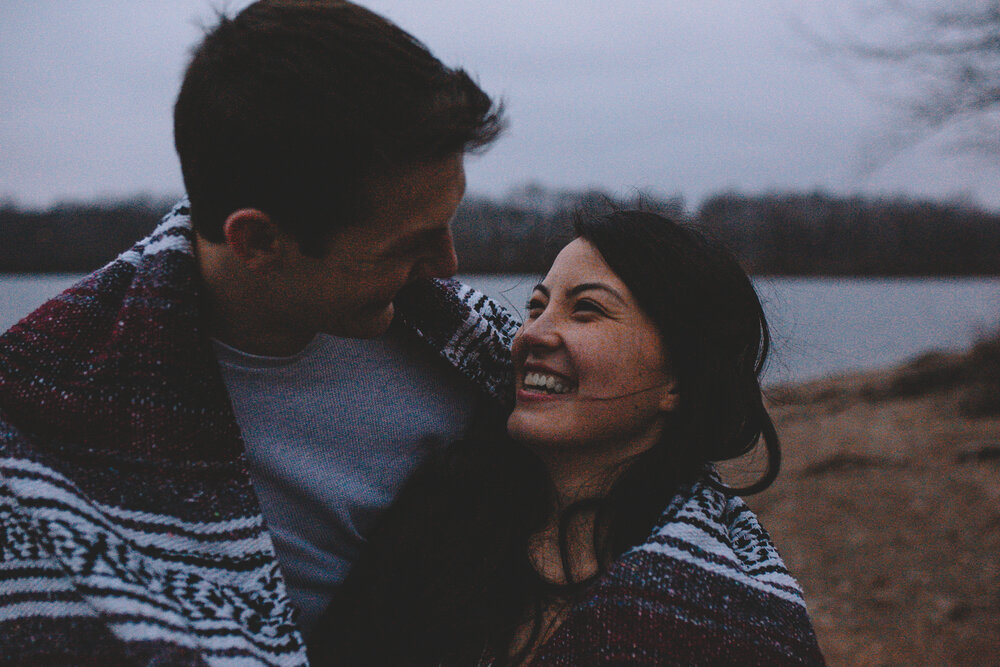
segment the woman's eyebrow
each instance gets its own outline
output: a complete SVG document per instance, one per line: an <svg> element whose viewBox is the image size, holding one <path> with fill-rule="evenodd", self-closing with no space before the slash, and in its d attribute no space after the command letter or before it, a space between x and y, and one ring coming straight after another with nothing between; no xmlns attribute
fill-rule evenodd
<svg viewBox="0 0 1000 667"><path fill-rule="evenodd" d="M623 303L625 303L625 299L617 290L606 284L598 282L591 282L589 283L582 283L577 285L570 289L567 293L570 296L575 296L583 292L591 290L600 290L608 293Z"/></svg>
<svg viewBox="0 0 1000 667"><path fill-rule="evenodd" d="M537 291L542 293L546 298L550 297L550 291L543 284L539 283L534 286L533 291Z"/></svg>

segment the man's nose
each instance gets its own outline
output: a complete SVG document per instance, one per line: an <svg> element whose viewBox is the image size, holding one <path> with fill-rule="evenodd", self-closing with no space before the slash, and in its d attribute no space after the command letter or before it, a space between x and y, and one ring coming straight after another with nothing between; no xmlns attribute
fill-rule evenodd
<svg viewBox="0 0 1000 667"><path fill-rule="evenodd" d="M422 260L419 268L422 276L437 278L449 278L457 274L458 264L457 255L454 246L453 236L450 231L441 238L439 243L432 253Z"/></svg>

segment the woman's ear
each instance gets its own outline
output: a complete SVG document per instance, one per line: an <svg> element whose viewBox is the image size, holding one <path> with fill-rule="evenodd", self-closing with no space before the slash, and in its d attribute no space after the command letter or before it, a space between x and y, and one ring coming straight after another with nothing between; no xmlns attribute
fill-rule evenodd
<svg viewBox="0 0 1000 667"><path fill-rule="evenodd" d="M251 268L261 269L271 267L281 260L283 249L283 234L274 224L267 214L257 209L245 208L232 212L223 223L223 233L226 244L236 256L242 260Z"/></svg>

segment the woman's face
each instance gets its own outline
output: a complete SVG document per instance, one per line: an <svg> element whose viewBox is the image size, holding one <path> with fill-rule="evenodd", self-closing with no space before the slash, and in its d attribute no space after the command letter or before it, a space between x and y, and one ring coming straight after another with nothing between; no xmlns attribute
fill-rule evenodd
<svg viewBox="0 0 1000 667"><path fill-rule="evenodd" d="M514 338L512 353L516 376L516 404L507 424L510 436L529 445L542 447L609 448L626 456L646 450L660 438L667 413L676 407L678 397L673 380L667 370L667 362L660 335L651 320L643 313L627 287L608 266L597 250L589 242L578 238L562 249L542 283L533 290L524 324Z"/></svg>

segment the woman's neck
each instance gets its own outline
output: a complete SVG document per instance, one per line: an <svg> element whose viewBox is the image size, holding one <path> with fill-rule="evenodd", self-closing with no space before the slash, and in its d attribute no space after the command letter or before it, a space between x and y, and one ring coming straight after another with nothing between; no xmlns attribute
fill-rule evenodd
<svg viewBox="0 0 1000 667"><path fill-rule="evenodd" d="M607 495L625 465L642 450L612 450L593 448L580 449L571 447L533 449L549 473L556 495L556 505L553 509L553 514L560 514L562 509L578 501L601 498Z"/></svg>
<svg viewBox="0 0 1000 667"><path fill-rule="evenodd" d="M603 484L567 480L558 505L554 505L550 516L543 528L531 536L528 545L528 555L531 565L542 580L558 587L591 580L600 573L600 563L594 538L596 513L594 507L578 506L564 519L564 510L575 501L601 497ZM538 607L529 610L521 626L515 634L510 650L510 656L521 654L521 664L529 664L540 647L555 633L567 614L573 601L568 588L565 595L555 592L543 596Z"/></svg>
<svg viewBox="0 0 1000 667"><path fill-rule="evenodd" d="M565 448L532 448L547 470L555 492L554 501L544 526L530 538L528 546L529 560L541 579L552 584L565 585L589 581L600 574L607 554L602 552L605 535L597 533L603 529L596 522L598 503L588 504L588 500L598 501L606 496L629 461L647 449L648 445L639 447ZM526 648L534 624L538 623L539 634L534 637L527 661L559 626L568 610L569 599L556 595L539 610L529 613L528 619L518 632L512 647L512 654Z"/></svg>
<svg viewBox="0 0 1000 667"><path fill-rule="evenodd" d="M569 448L536 451L548 471L555 493L545 525L533 535L529 546L529 555L535 568L545 581L558 584L583 581L593 577L599 569L595 536L597 503L589 504L585 501L598 501L607 495L628 459L623 459L621 455L609 456L606 451L591 451Z"/></svg>

